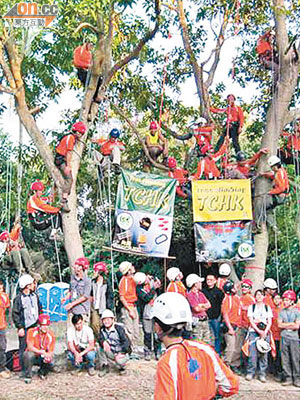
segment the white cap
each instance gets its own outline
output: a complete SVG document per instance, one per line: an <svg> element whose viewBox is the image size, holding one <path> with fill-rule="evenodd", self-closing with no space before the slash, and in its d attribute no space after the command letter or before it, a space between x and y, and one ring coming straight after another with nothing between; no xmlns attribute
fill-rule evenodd
<svg viewBox="0 0 300 400"><path fill-rule="evenodd" d="M258 351L263 354L267 353L271 350L271 346L270 345L265 339L260 338L256 340L256 346Z"/></svg>
<svg viewBox="0 0 300 400"><path fill-rule="evenodd" d="M139 285L144 284L146 280L146 274L142 272L138 272L136 273L135 273L133 277L136 284Z"/></svg>
<svg viewBox="0 0 300 400"><path fill-rule="evenodd" d="M192 322L192 315L189 303L184 296L178 293L172 292L168 292L162 294L155 299L153 306L151 310L151 318L155 317L163 323L167 325L174 326Z"/></svg>
<svg viewBox="0 0 300 400"><path fill-rule="evenodd" d="M119 267L119 271L124 275L129 271L132 266L132 263L131 263L127 261L123 261L120 265Z"/></svg>
<svg viewBox="0 0 300 400"><path fill-rule="evenodd" d="M167 270L167 277L169 281L174 281L176 278L181 272L179 268L175 267L172 267Z"/></svg>
<svg viewBox="0 0 300 400"><path fill-rule="evenodd" d="M21 290L25 288L28 285L32 284L34 282L34 278L30 275L29 274L26 274L22 275L19 279L19 286Z"/></svg>
<svg viewBox="0 0 300 400"><path fill-rule="evenodd" d="M226 263L224 263L220 265L219 270L219 275L221 275L227 277L231 274L231 268L230 264Z"/></svg>
<svg viewBox="0 0 300 400"><path fill-rule="evenodd" d="M194 274L189 274L186 279L186 284L188 288L191 288L195 283L199 282L203 282L204 280L205 279L201 277L196 274L192 273Z"/></svg>
<svg viewBox="0 0 300 400"><path fill-rule="evenodd" d="M264 282L264 288L275 289L279 288L278 287L278 286L275 280L271 278L267 278Z"/></svg>
<svg viewBox="0 0 300 400"><path fill-rule="evenodd" d="M268 159L268 165L271 167L279 163L281 163L281 161L279 157L275 156L270 156Z"/></svg>
<svg viewBox="0 0 300 400"><path fill-rule="evenodd" d="M105 309L101 314L101 319L106 318L115 318L115 317L112 311L108 309Z"/></svg>

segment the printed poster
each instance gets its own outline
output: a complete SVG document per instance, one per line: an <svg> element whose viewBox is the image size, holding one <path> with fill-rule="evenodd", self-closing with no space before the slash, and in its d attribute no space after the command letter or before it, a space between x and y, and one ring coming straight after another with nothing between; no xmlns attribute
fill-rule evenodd
<svg viewBox="0 0 300 400"><path fill-rule="evenodd" d="M174 204L176 189L176 180L169 178L137 171L130 171L122 170L121 179L118 186L117 198L116 202L115 225L112 247L120 250L129 251L135 254L140 254L155 257L168 257L172 233Z"/></svg>

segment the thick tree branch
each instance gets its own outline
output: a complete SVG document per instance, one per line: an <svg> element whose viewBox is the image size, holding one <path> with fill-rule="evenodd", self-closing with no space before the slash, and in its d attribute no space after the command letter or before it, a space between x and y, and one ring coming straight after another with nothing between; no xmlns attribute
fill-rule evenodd
<svg viewBox="0 0 300 400"><path fill-rule="evenodd" d="M10 88L4 86L0 84L0 92L2 92L12 95L16 94L15 93L15 91Z"/></svg>
<svg viewBox="0 0 300 400"><path fill-rule="evenodd" d="M74 34L76 34L82 30L83 29L88 28L95 32L94 33L98 34L100 33L98 29L92 25L88 23L81 23L76 29L74 32Z"/></svg>
<svg viewBox="0 0 300 400"><path fill-rule="evenodd" d="M284 59L285 57L289 59L289 55L284 55L289 43L288 36L286 25L286 12L287 12L285 7L284 0L273 0L275 17L275 22L276 40L279 56L279 61L280 65L284 65Z"/></svg>
<svg viewBox="0 0 300 400"><path fill-rule="evenodd" d="M111 105L120 116L123 120L124 119L136 136L142 147L146 156L151 163L151 164L157 168L165 171L169 171L169 168L168 168L161 164L153 160L150 155L144 140L140 137L140 134L135 125L132 121L130 121L120 107L112 103L111 104Z"/></svg>
<svg viewBox="0 0 300 400"><path fill-rule="evenodd" d="M300 108L296 108L298 109L291 110L286 113L284 120L284 126L285 126L295 120L299 118L300 118Z"/></svg>

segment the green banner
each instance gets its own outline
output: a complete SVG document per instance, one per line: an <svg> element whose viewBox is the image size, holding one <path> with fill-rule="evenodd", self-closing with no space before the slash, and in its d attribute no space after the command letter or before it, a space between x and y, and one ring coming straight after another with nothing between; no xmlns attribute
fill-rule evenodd
<svg viewBox="0 0 300 400"><path fill-rule="evenodd" d="M173 216L173 208L175 197L177 180L152 174L145 173L138 171L130 171L122 170L122 176L118 186L116 208L126 210L132 211L136 210L143 211L158 215Z"/></svg>

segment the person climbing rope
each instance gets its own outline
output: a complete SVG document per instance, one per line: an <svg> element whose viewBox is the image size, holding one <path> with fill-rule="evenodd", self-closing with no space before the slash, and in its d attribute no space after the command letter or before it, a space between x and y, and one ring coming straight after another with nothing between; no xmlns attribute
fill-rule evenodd
<svg viewBox="0 0 300 400"><path fill-rule="evenodd" d="M220 109L220 108L211 107L210 111L214 113L221 114L226 113L227 115L225 130L221 135L218 141L216 147L217 151L223 143L226 137L231 138L233 143L234 149L236 154L241 151L238 139L238 137L242 130L244 122L244 114L242 108L234 104L236 99L233 94L229 94L227 97L228 106L225 108Z"/></svg>
<svg viewBox="0 0 300 400"><path fill-rule="evenodd" d="M64 185L62 189L62 196L61 211L66 212L70 212L70 209L68 205L68 197L71 191L73 180L71 166L72 152L77 141L79 141L83 134L85 134L87 130L87 126L83 122L79 121L72 125L72 132L68 134L63 136L59 143L56 147L55 151L56 153L54 162L55 164L61 172L64 178Z"/></svg>
<svg viewBox="0 0 300 400"><path fill-rule="evenodd" d="M237 162L235 163L230 163L224 166L225 168L225 177L228 179L248 179L254 175L251 170L251 167L255 167L257 163L261 156L268 153L268 148L262 148L250 158L246 159L245 153L241 151L236 154L236 158Z"/></svg>
<svg viewBox="0 0 300 400"><path fill-rule="evenodd" d="M89 81L89 70L91 69L93 62L93 58L91 50L92 50L93 46L91 43L85 43L75 48L73 55L73 64L77 70L77 76L84 88L88 85ZM99 103L97 96L99 88L103 79L100 75L97 82L97 86L93 98L93 102Z"/></svg>
<svg viewBox="0 0 300 400"><path fill-rule="evenodd" d="M162 153L163 157L163 164L167 166L168 152L168 143L167 139L163 136L159 129L159 127L156 121L152 121L150 124L149 129L149 134L148 132L145 139L145 143L149 152L150 157L156 162L158 158Z"/></svg>
<svg viewBox="0 0 300 400"><path fill-rule="evenodd" d="M16 218L11 232L3 231L0 235L0 242L4 243L6 244L5 253L6 253L1 263L3 267L4 266L8 267L12 266L18 271L29 271L33 265L30 255L22 239L21 233L21 229L20 219Z"/></svg>
<svg viewBox="0 0 300 400"><path fill-rule="evenodd" d="M269 70L273 70L278 75L279 66L279 62L278 55L276 50L275 41L275 36L269 28L263 35L261 35L257 41L256 47L256 51L259 57L259 61L265 68Z"/></svg>
<svg viewBox="0 0 300 400"><path fill-rule="evenodd" d="M177 162L175 158L173 157L169 157L168 160L168 166L170 169L168 173L168 176L177 180L176 194L180 197L184 198L184 199L188 198L191 199L192 197L191 189L189 180L188 179L188 174L190 173L182 168L177 167Z"/></svg>
<svg viewBox="0 0 300 400"><path fill-rule="evenodd" d="M281 147L279 151L279 156L283 163L288 165L291 164L295 166L295 172L298 177L300 174L300 118L297 119L295 124L293 133L285 132L282 133L282 136L286 138L287 142L285 146Z"/></svg>
<svg viewBox="0 0 300 400"><path fill-rule="evenodd" d="M221 177L221 173L216 164L217 161L221 159L222 156L226 153L227 149L227 140L217 152L213 153L213 147L204 155L200 159L198 163L197 170L195 174L190 177L191 180L200 180L201 178L208 179L217 179Z"/></svg>
<svg viewBox="0 0 300 400"><path fill-rule="evenodd" d="M55 207L49 204L53 198L50 196L42 196L45 189L44 184L40 181L35 181L31 186L31 190L33 191L33 195L31 195L27 203L27 212L30 222L35 229L39 231L45 230L52 226L50 238L57 238L57 236L62 235L62 229L61 231L62 224L60 211L60 207Z"/></svg>
<svg viewBox="0 0 300 400"><path fill-rule="evenodd" d="M105 140L104 142L100 139L95 139L91 141L101 146L100 151L95 151L95 159L98 165L99 176L102 178L103 176L103 171L107 169L110 162L114 168L116 172L120 172L121 156L121 152L125 150L125 144L119 140L121 133L119 129L113 128L109 134L109 139Z"/></svg>

